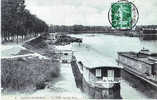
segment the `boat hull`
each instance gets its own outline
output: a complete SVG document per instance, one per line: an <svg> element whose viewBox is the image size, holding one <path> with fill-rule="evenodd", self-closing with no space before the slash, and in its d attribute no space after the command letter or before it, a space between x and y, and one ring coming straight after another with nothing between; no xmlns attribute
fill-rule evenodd
<svg viewBox="0 0 157 100"><path fill-rule="evenodd" d="M89 98L96 99L121 99L120 92L120 83L115 83L113 87L111 88L102 88L96 87L91 85L90 83L86 82L86 81L83 77L82 86L82 91L89 95L91 97Z"/></svg>
<svg viewBox="0 0 157 100"><path fill-rule="evenodd" d="M131 87L135 88L139 91L140 91L147 96L153 99L156 99L157 97L157 91L156 93L157 89L157 88L145 81L139 77L134 73L133 73L129 70L125 68L121 71L122 78L128 82Z"/></svg>

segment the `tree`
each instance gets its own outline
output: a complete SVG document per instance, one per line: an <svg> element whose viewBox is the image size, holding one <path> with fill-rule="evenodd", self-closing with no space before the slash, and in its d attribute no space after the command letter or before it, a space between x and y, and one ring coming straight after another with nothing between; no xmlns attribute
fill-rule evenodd
<svg viewBox="0 0 157 100"><path fill-rule="evenodd" d="M10 36L11 36L13 40L15 35L18 39L18 36L22 36L22 38L27 37L25 36L29 34L28 33L31 35L30 33L33 33L38 34L43 32L48 31L48 25L43 21L38 18L34 15L33 15L28 11L30 10L25 9L25 4L24 6L25 1L23 0L2 0L2 8L1 6L2 14L2 31L1 35L4 40L10 40Z"/></svg>

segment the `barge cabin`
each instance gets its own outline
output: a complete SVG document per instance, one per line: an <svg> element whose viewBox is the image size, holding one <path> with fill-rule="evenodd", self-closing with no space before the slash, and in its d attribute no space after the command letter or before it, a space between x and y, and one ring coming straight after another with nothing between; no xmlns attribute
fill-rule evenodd
<svg viewBox="0 0 157 100"><path fill-rule="evenodd" d="M123 66L125 70L129 72L133 72L134 74L135 75L148 82L157 87L157 53L150 52L149 50L143 49L139 52L119 52L118 55L118 60L117 60L119 65Z"/></svg>
<svg viewBox="0 0 157 100"><path fill-rule="evenodd" d="M92 57L83 56L83 55L81 56L75 56L77 60L76 63L77 63L77 67L82 78L81 80L82 86L81 86L83 91L93 98L98 99L103 99L101 98L110 99L121 98L120 95L120 90L121 72L121 67L120 67L116 65L111 62L112 63L108 63L111 61L108 61L99 56L96 56L96 59Z"/></svg>

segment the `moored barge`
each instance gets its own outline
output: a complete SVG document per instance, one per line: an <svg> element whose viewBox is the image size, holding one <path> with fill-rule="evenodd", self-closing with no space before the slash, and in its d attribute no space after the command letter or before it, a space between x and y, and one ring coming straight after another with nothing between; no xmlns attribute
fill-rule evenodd
<svg viewBox="0 0 157 100"><path fill-rule="evenodd" d="M128 72L132 74L146 82L154 87L156 87L157 89L157 53L150 52L149 50L143 49L141 51L137 52L118 52L118 57L117 61L120 66L123 66L123 69Z"/></svg>
<svg viewBox="0 0 157 100"><path fill-rule="evenodd" d="M155 29L143 28L141 32L140 33L140 39L145 40L157 40L157 29Z"/></svg>
<svg viewBox="0 0 157 100"><path fill-rule="evenodd" d="M81 89L81 90L87 94L92 98L97 99L119 99L121 98L120 94L120 90L121 72L121 67L118 66L108 62L108 61L105 60L98 56L96 56L96 60L89 56L88 58L85 54L84 56L82 55L80 56L76 55L72 58L74 59L71 63L75 79L77 87Z"/></svg>

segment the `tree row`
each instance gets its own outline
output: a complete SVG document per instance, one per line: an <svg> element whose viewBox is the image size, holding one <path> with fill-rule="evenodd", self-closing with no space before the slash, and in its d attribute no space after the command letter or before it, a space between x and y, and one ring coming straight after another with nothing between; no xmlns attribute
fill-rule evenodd
<svg viewBox="0 0 157 100"><path fill-rule="evenodd" d="M2 21L1 33L2 41L10 41L19 40L19 38L23 40L24 39L28 38L32 36L38 36L36 35L41 34L48 31L48 25L43 21L36 16L30 13L29 10L25 9L25 1L23 0L2 0L1 5L2 5L1 9Z"/></svg>

